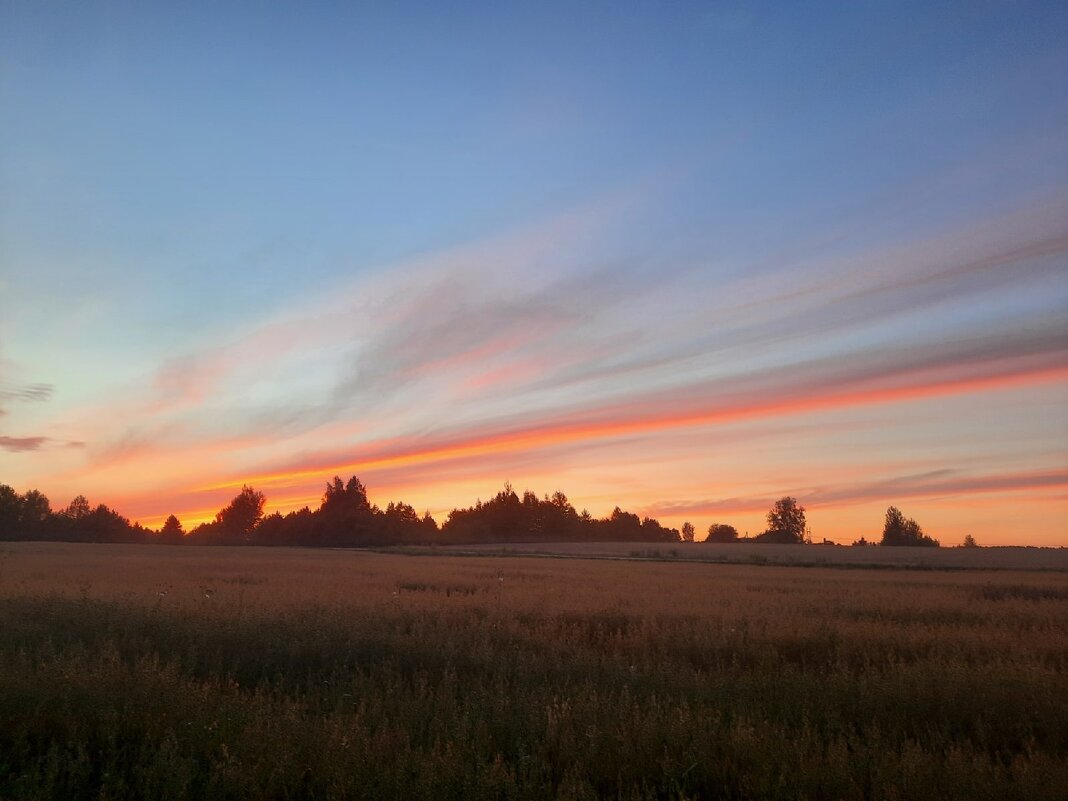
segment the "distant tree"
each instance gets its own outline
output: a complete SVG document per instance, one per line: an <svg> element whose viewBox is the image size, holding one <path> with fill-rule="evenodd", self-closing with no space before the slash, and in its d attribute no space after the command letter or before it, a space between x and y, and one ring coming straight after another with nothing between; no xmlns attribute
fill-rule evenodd
<svg viewBox="0 0 1068 801"><path fill-rule="evenodd" d="M676 529L665 527L655 520L624 511L617 507L608 518L596 519L585 509L579 514L561 491L541 498L528 490L520 497L509 483L489 501L477 501L473 507L452 510L438 533L428 524L426 531L434 535L436 540L444 543L582 541L623 541L678 542L681 536Z"/></svg>
<svg viewBox="0 0 1068 801"><path fill-rule="evenodd" d="M335 476L332 483L328 483L323 497L320 512L328 517L334 517L347 518L370 513L372 508L368 498L366 488L358 478L353 475L344 485L339 477Z"/></svg>
<svg viewBox="0 0 1068 801"><path fill-rule="evenodd" d="M79 519L76 539L80 541L122 543L126 543L144 541L146 533L143 528L131 526L129 520L104 504L100 504L87 515Z"/></svg>
<svg viewBox="0 0 1068 801"><path fill-rule="evenodd" d="M47 535L48 524L52 515L49 499L38 490L29 490L22 496L19 521L20 535L34 538Z"/></svg>
<svg viewBox="0 0 1068 801"><path fill-rule="evenodd" d="M345 482L335 476L332 483L327 484L321 506L315 514L316 544L332 546L378 544L382 538L380 522L377 518L382 513L370 503L365 485L354 475Z"/></svg>
<svg viewBox="0 0 1068 801"><path fill-rule="evenodd" d="M624 511L617 505L609 516L598 524L603 533L603 539L607 541L644 541L641 519L635 514Z"/></svg>
<svg viewBox="0 0 1068 801"><path fill-rule="evenodd" d="M57 513L53 512L48 498L37 490L30 490L20 496L10 487L0 484L0 539L44 540L84 542L147 542L147 531L102 504L93 509L83 495L76 496L67 507Z"/></svg>
<svg viewBox="0 0 1068 801"><path fill-rule="evenodd" d="M978 548L979 546L976 540L973 535L969 534L965 536L961 547L970 548Z"/></svg>
<svg viewBox="0 0 1068 801"><path fill-rule="evenodd" d="M165 520L164 524L159 533L159 541L162 543L173 544L180 543L184 540L185 533L179 520L176 516L172 514Z"/></svg>
<svg viewBox="0 0 1068 801"><path fill-rule="evenodd" d="M0 540L8 540L15 539L18 535L22 506L22 497L11 487L5 484L0 484Z"/></svg>
<svg viewBox="0 0 1068 801"><path fill-rule="evenodd" d="M77 521L89 516L92 510L87 499L84 495L77 495L63 512L62 514L68 518Z"/></svg>
<svg viewBox="0 0 1068 801"><path fill-rule="evenodd" d="M267 546L298 544L289 540L293 532L286 518L278 512L273 512L262 519L256 527L251 544Z"/></svg>
<svg viewBox="0 0 1068 801"><path fill-rule="evenodd" d="M704 542L715 543L720 543L737 542L739 538L739 533L735 527L729 524L713 523L708 528L707 535Z"/></svg>
<svg viewBox="0 0 1068 801"><path fill-rule="evenodd" d="M894 506L890 506L886 513L881 545L886 546L917 546L938 547L938 541L924 534L920 526L915 520L906 518L901 511Z"/></svg>
<svg viewBox="0 0 1068 801"><path fill-rule="evenodd" d="M575 511L573 507L565 494L560 491L555 491L550 500L553 506L569 514Z"/></svg>
<svg viewBox="0 0 1068 801"><path fill-rule="evenodd" d="M758 542L799 544L805 541L806 526L805 509L797 503L796 499L787 495L776 502L767 514L768 530L754 539Z"/></svg>
<svg viewBox="0 0 1068 801"><path fill-rule="evenodd" d="M222 540L229 542L244 542L249 540L257 524L262 519L265 502L265 494L245 485L237 496L224 508L217 513L215 523Z"/></svg>
<svg viewBox="0 0 1068 801"><path fill-rule="evenodd" d="M386 516L400 523L414 525L420 523L420 518L415 510L411 505L401 502L390 502L387 507L385 513Z"/></svg>
<svg viewBox="0 0 1068 801"><path fill-rule="evenodd" d="M677 542L681 541L681 537L680 533L677 529L666 527L659 523L656 519L646 517L642 519L641 530L643 541L662 542Z"/></svg>
<svg viewBox="0 0 1068 801"><path fill-rule="evenodd" d="M418 544L430 541L438 529L432 518L428 518L432 528L427 525L427 517L421 518L411 505L401 502L390 502L378 521L375 540L384 544Z"/></svg>
<svg viewBox="0 0 1068 801"><path fill-rule="evenodd" d="M864 547L870 544L863 536L857 540L853 541L851 545L854 547Z"/></svg>
<svg viewBox="0 0 1068 801"><path fill-rule="evenodd" d="M681 533L683 542L694 542L695 536L695 527L691 522L687 521L682 524Z"/></svg>
<svg viewBox="0 0 1068 801"><path fill-rule="evenodd" d="M252 542L258 545L320 545L316 528L316 515L306 506L284 516L276 512L263 518L254 531Z"/></svg>

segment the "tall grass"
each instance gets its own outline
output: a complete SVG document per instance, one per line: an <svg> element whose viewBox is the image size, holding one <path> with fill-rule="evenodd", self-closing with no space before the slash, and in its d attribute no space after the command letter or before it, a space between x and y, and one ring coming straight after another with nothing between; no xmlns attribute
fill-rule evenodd
<svg viewBox="0 0 1068 801"><path fill-rule="evenodd" d="M412 798L1063 799L1068 780L1068 576L1056 573L859 571L701 564L411 557L346 552L21 545L9 548L0 585L0 798Z"/></svg>

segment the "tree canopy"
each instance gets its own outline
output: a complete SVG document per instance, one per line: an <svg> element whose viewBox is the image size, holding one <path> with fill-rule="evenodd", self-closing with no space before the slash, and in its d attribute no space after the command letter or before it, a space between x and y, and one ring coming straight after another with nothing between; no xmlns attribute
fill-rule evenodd
<svg viewBox="0 0 1068 801"><path fill-rule="evenodd" d="M390 501L384 510L371 502L365 485L355 475L344 481L337 476L327 483L318 509L303 508L283 515L277 512L264 516L265 494L246 485L210 521L196 526L187 533L176 516L170 514L157 532L132 522L104 504L94 506L81 494L56 513L47 497L36 489L20 494L11 487L0 483L0 540L45 540L87 542L146 542L217 545L230 544L312 546L357 546L458 544L524 542L692 542L696 532L688 520L680 531L616 506L605 518L594 518L587 510L577 511L563 492L540 496L528 490L519 495L509 483L488 501L478 501L472 506L452 510L440 528L428 511L422 514L404 501ZM749 541L768 543L804 543L806 527L805 509L793 497L783 496L767 512L768 530ZM938 541L926 535L917 523L892 506L887 511L881 545L938 546ZM738 530L730 524L712 523L703 542L740 542Z"/></svg>
<svg viewBox="0 0 1068 801"><path fill-rule="evenodd" d="M895 506L890 506L886 512L883 534L880 544L884 546L918 546L935 547L939 546L939 542L924 533L921 527L914 519L908 518Z"/></svg>
<svg viewBox="0 0 1068 801"><path fill-rule="evenodd" d="M760 542L794 544L804 543L805 539L806 524L805 509L799 505L796 499L790 496L785 496L777 501L767 514L768 529L755 539Z"/></svg>
<svg viewBox="0 0 1068 801"><path fill-rule="evenodd" d="M733 525L718 523L713 523L708 527L706 539L703 541L710 543L718 543L737 542L739 539L739 532Z"/></svg>
<svg viewBox="0 0 1068 801"><path fill-rule="evenodd" d="M452 511L442 529L442 541L454 543L468 542L553 541L632 541L677 542L681 536L677 530L663 527L658 521L615 508L609 517L599 520L593 518L586 512L578 513L563 493L557 492L551 497L538 498L533 492L525 492L521 498L507 483L503 489L487 502L478 501L475 506Z"/></svg>
<svg viewBox="0 0 1068 801"><path fill-rule="evenodd" d="M170 543L180 543L185 535L185 532L178 518L172 514L166 519L162 528L160 529L159 536L161 542Z"/></svg>

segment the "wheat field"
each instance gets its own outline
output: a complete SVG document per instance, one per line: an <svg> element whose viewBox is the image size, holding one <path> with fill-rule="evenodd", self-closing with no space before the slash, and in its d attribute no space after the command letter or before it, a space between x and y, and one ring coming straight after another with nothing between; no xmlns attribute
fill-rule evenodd
<svg viewBox="0 0 1068 801"><path fill-rule="evenodd" d="M1068 574L1059 571L858 569L767 565L474 556L450 557L326 550L17 544L0 549L0 799L440 799L1064 799L1068 780Z"/></svg>
<svg viewBox="0 0 1068 801"><path fill-rule="evenodd" d="M473 544L449 546L397 546L378 549L384 552L437 555L530 556L618 559L682 560L714 563L887 569L950 570L1039 570L1068 572L1068 548L1048 548L1012 546L974 548L872 547L849 547L837 545L807 545L747 543L552 542L502 544Z"/></svg>

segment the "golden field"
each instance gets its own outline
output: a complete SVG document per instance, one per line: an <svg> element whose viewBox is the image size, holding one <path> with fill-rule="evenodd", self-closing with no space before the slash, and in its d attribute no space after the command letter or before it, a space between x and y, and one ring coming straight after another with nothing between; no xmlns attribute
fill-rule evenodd
<svg viewBox="0 0 1068 801"><path fill-rule="evenodd" d="M335 550L79 545L16 543L0 547L0 798L119 798L792 799L1063 799L1068 782L1068 573L1058 570L872 569L709 563L669 560L416 555Z"/></svg>
<svg viewBox="0 0 1068 801"><path fill-rule="evenodd" d="M379 549L386 552L421 554L455 554L512 556L518 555L585 558L677 560L732 564L957 570L962 569L1068 571L1068 548L1047 548L1012 546L975 548L875 547L850 547L834 545L805 545L750 543L555 542L545 543L476 544L436 547L408 546Z"/></svg>

